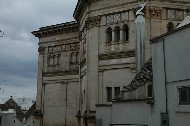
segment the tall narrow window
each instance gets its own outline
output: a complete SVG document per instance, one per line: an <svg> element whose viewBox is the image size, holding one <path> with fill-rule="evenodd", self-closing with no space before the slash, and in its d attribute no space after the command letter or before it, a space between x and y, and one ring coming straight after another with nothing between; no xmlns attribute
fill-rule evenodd
<svg viewBox="0 0 190 126"><path fill-rule="evenodd" d="M147 85L147 96L148 98L152 98L153 97L152 84L148 84L150 85Z"/></svg>
<svg viewBox="0 0 190 126"><path fill-rule="evenodd" d="M123 27L124 30L123 35L124 39L123 37L124 41L128 41L129 39L129 29L128 25L125 24Z"/></svg>
<svg viewBox="0 0 190 126"><path fill-rule="evenodd" d="M112 87L106 87L107 93L107 102L110 102L112 99Z"/></svg>
<svg viewBox="0 0 190 126"><path fill-rule="evenodd" d="M170 21L167 25L167 30L168 32L173 30L174 28L174 24L171 22Z"/></svg>
<svg viewBox="0 0 190 126"><path fill-rule="evenodd" d="M77 52L76 55L76 63L79 63L79 52Z"/></svg>
<svg viewBox="0 0 190 126"><path fill-rule="evenodd" d="M115 28L115 42L119 42L120 38L120 28L121 27L117 26Z"/></svg>
<svg viewBox="0 0 190 126"><path fill-rule="evenodd" d="M182 87L184 88L179 88L179 104L182 105L190 105L190 87Z"/></svg>
<svg viewBox="0 0 190 126"><path fill-rule="evenodd" d="M106 34L107 34L106 38L107 40L107 44L110 44L112 40L112 28L108 27L110 28L107 28Z"/></svg>
<svg viewBox="0 0 190 126"><path fill-rule="evenodd" d="M76 60L74 52L72 52L70 56L70 63L72 64L76 62Z"/></svg>
<svg viewBox="0 0 190 126"><path fill-rule="evenodd" d="M115 98L116 97L118 97L120 93L120 87L114 87Z"/></svg>

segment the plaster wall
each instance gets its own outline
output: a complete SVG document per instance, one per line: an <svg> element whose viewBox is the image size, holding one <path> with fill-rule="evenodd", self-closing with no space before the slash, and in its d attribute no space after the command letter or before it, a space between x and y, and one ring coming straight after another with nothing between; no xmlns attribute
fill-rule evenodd
<svg viewBox="0 0 190 126"><path fill-rule="evenodd" d="M168 93L168 101L169 105L168 103L169 120L169 124L172 126L188 126L190 123L189 116L190 118L190 105L179 105L179 93L178 88L184 86L189 86L190 81L179 81L177 82L168 83L167 85Z"/></svg>
<svg viewBox="0 0 190 126"><path fill-rule="evenodd" d="M21 126L22 125L22 121L21 123L20 121L16 119L16 117L15 113L6 113L8 114L3 114L1 117L1 126Z"/></svg>
<svg viewBox="0 0 190 126"><path fill-rule="evenodd" d="M185 80L190 79L190 69L189 65L190 63L190 59L186 57L190 57L190 41L189 43L190 37L188 33L190 32L190 31L189 27L180 31L167 36L166 38L165 36L165 48L166 70L167 82L177 81L181 80ZM171 72L174 71L175 69L175 72Z"/></svg>
<svg viewBox="0 0 190 126"><path fill-rule="evenodd" d="M114 124L129 124L150 125L151 121L151 109L150 105L143 101L132 101L128 102L122 101L124 102L116 102L112 104L112 114L111 123Z"/></svg>
<svg viewBox="0 0 190 126"><path fill-rule="evenodd" d="M164 63L163 50L163 42L162 41L152 44L152 58L153 64L152 62L153 72L153 83L154 97L155 103L154 101L153 112L153 116L152 120L153 124L157 125L157 126L161 125L161 113L165 113L167 112L166 107L166 94L165 77Z"/></svg>
<svg viewBox="0 0 190 126"><path fill-rule="evenodd" d="M120 87L120 90L122 90L123 86L128 85L132 79L133 77L133 76L132 72L130 68L123 68L121 69L117 69L105 70L103 73L103 97L102 95L103 99L103 103L106 103L107 101L107 92L106 87L112 87L112 98L116 97L115 96L114 94L115 92L114 87Z"/></svg>
<svg viewBox="0 0 190 126"><path fill-rule="evenodd" d="M96 126L109 126L110 122L111 122L112 108L111 103L110 105L96 106L96 112L97 110L96 115Z"/></svg>

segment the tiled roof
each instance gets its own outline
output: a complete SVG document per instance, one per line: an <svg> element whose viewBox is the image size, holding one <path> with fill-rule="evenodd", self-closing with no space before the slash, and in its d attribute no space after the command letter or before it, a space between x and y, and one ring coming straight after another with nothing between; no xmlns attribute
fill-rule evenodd
<svg viewBox="0 0 190 126"><path fill-rule="evenodd" d="M128 91L126 92L132 91L136 89L141 86L145 85L147 82L151 82L153 81L153 77L152 64L152 59L150 59L150 61L149 59L141 69L140 71L131 82L129 85L124 87L123 91Z"/></svg>

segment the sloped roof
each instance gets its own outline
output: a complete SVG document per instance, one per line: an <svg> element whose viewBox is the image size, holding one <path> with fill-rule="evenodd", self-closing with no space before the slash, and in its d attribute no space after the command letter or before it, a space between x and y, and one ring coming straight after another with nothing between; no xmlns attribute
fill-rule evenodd
<svg viewBox="0 0 190 126"><path fill-rule="evenodd" d="M7 101L6 102L6 103L1 106L1 108L4 112L5 111L9 109L15 109L16 113L16 117L21 123L23 120L24 116L25 116L23 111L21 109L19 105L18 107L18 104L14 101L12 97Z"/></svg>
<svg viewBox="0 0 190 126"><path fill-rule="evenodd" d="M32 115L33 115L36 109L36 102L33 103L35 104L33 104L25 115L26 120L27 119Z"/></svg>
<svg viewBox="0 0 190 126"><path fill-rule="evenodd" d="M124 87L123 91L127 91L127 92L135 90L139 87L144 85L148 82L152 82L153 81L153 77L152 64L152 59L149 59L141 69L140 71L131 82L129 85Z"/></svg>
<svg viewBox="0 0 190 126"><path fill-rule="evenodd" d="M184 20L175 28L178 28L184 26L188 24L190 24L190 16L186 16Z"/></svg>
<svg viewBox="0 0 190 126"><path fill-rule="evenodd" d="M0 98L0 104L4 104L3 100Z"/></svg>

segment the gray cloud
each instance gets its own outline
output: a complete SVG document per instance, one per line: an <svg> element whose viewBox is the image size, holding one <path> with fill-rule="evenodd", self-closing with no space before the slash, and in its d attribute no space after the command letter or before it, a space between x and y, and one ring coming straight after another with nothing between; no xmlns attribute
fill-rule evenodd
<svg viewBox="0 0 190 126"><path fill-rule="evenodd" d="M38 30L38 28L46 26L65 22L69 21L74 20L72 16L77 0L1 0L0 7L0 29L4 31L5 34L3 38L0 38L0 86L3 82L3 80L7 80L9 83L9 85L25 85L27 91L27 87L33 85L33 87L36 87L37 71L37 65L38 55L37 51L38 45L38 39L33 36L30 32ZM30 92L34 92L35 88ZM18 94L21 95L23 94Z"/></svg>

